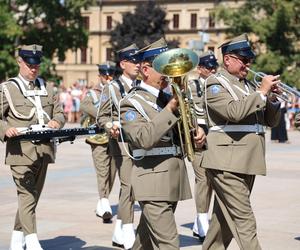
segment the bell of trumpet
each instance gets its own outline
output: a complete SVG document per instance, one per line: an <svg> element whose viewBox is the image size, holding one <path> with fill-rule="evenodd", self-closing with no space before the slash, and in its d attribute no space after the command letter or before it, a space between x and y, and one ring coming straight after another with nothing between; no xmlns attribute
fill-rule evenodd
<svg viewBox="0 0 300 250"><path fill-rule="evenodd" d="M287 84L280 81L279 85L278 83L278 88L280 89L282 93L280 94L275 93L271 93L271 94L276 96L282 100L288 102L288 103L292 103L295 99L297 96L299 99L300 95L300 92L296 89L292 87L291 87ZM257 72L249 68L246 69L253 74L253 82L258 89L261 85L261 81L260 80L267 75L266 73L262 72Z"/></svg>

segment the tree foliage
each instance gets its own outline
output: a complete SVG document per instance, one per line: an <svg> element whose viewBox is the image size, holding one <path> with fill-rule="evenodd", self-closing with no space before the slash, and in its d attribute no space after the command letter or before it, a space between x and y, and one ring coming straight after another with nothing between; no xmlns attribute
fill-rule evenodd
<svg viewBox="0 0 300 250"><path fill-rule="evenodd" d="M300 88L300 74L299 70L300 62L300 0L246 0L244 4L241 8L233 9L229 9L222 5L216 10L216 16L224 21L229 27L228 31L231 36L238 35L242 33L248 33L252 39L253 46L257 53L257 57L254 66L257 70L272 74L281 74L281 79Z"/></svg>
<svg viewBox="0 0 300 250"><path fill-rule="evenodd" d="M165 31L167 30L169 21L166 18L166 12L162 9L153 1L149 0L148 2L142 2L137 5L133 13L129 12L123 14L122 23L117 23L116 27L110 32L110 41L114 53L119 50L135 42L139 48L141 48L165 36ZM174 45L179 44L175 41L169 42Z"/></svg>
<svg viewBox="0 0 300 250"><path fill-rule="evenodd" d="M80 12L81 8L87 6L93 2L92 0L53 0L49 1L39 0L1 0L2 4L8 6L6 9L6 14L10 16L11 27L17 27L18 32L9 35L10 43L16 47L22 44L32 44L34 43L42 45L45 58L47 62L55 55L62 61L65 59L65 52L69 49L73 49L86 46L88 38L88 34L84 27L84 21ZM14 54L12 50L5 50L10 55L3 60L11 62L14 57ZM0 67L0 79L7 77L6 72L1 71ZM43 71L41 73L49 76L51 72ZM1 10L0 15L0 21L5 15ZM16 66L13 66L14 71L17 70ZM52 67L44 67L45 70ZM7 39L4 44L8 45Z"/></svg>
<svg viewBox="0 0 300 250"><path fill-rule="evenodd" d="M0 79L4 80L7 76L15 73L15 63L14 56L15 51L14 42L16 37L21 35L22 33L21 29L16 24L12 14L8 10L7 5L2 1L0 1Z"/></svg>

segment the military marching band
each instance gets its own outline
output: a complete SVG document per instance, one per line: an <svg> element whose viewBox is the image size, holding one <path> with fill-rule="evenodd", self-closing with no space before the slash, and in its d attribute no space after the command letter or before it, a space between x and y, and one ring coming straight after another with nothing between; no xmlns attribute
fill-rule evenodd
<svg viewBox="0 0 300 250"><path fill-rule="evenodd" d="M133 43L118 51L116 63L108 61L98 65L99 82L88 91L80 106L83 115L81 124L87 131L86 142L91 148L96 175L99 196L96 203L96 216L100 217L103 223L111 223L113 218L109 197L117 174L120 181L118 210L112 237L112 245L125 249L179 249L179 238L174 215L178 202L193 198L185 162L190 161L194 169L195 181L194 199L197 212L191 234L198 238L203 250L227 249L233 237L241 250L261 250L257 234L255 216L251 205L250 198L256 175L266 175L265 142L265 127L274 127L280 120L280 97L283 91L280 87L279 76L263 75L259 87L246 78L255 56L246 33L242 34L220 45L223 61L218 63L213 51L206 51L198 55L191 50L169 49L166 41L162 38L142 48ZM5 163L10 166L12 176L17 190L18 204L9 250L42 250L36 227L36 210L46 177L48 164L54 163L58 140L49 133L41 139L34 138L34 131L64 130L65 117L51 86L38 75L43 54L42 46L34 44L19 47L17 59L20 74L0 84L0 140L6 143ZM134 205L136 201L140 205L141 215L137 228L134 227ZM29 133L33 136L27 140L18 140L18 135ZM89 135L94 127L100 128L102 133ZM208 212L212 197L214 201L211 217ZM118 67L122 72L117 78L115 72ZM295 123L299 127L299 114Z"/></svg>

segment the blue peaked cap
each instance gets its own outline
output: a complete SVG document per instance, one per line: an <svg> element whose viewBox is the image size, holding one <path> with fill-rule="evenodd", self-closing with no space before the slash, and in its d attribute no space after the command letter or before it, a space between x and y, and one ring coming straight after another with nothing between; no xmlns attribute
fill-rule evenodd
<svg viewBox="0 0 300 250"><path fill-rule="evenodd" d="M225 43L220 46L223 55L231 53L239 55L243 57L249 58L253 58L255 57L255 53L252 51L248 37L246 34L243 34L239 36L234 38L230 41Z"/></svg>
<svg viewBox="0 0 300 250"><path fill-rule="evenodd" d="M215 56L213 52L209 50L210 51L208 51L204 53L199 56L199 61L198 65L201 65L208 68L215 68L219 66L219 65Z"/></svg>
<svg viewBox="0 0 300 250"><path fill-rule="evenodd" d="M26 63L33 65L38 65L41 63L41 59L43 55L42 48L42 46L34 44L32 45L25 45L20 48L18 54Z"/></svg>
<svg viewBox="0 0 300 250"><path fill-rule="evenodd" d="M138 51L138 48L135 43L134 43L129 46L118 51L117 54L118 52L119 61L125 60L134 61L136 60L136 56L135 58L134 54L135 56Z"/></svg>
<svg viewBox="0 0 300 250"><path fill-rule="evenodd" d="M112 75L114 74L116 70L116 66L115 63L108 61L105 63L96 65L98 66L98 68L99 74L104 75L108 75L106 76Z"/></svg>
<svg viewBox="0 0 300 250"><path fill-rule="evenodd" d="M147 61L151 61L158 55L168 50L167 44L164 38L162 38L158 40L138 51L136 56L138 61L140 62Z"/></svg>

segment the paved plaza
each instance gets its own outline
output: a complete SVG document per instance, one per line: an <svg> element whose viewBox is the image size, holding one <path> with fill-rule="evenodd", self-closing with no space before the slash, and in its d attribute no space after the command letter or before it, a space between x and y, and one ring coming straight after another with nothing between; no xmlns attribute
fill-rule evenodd
<svg viewBox="0 0 300 250"><path fill-rule="evenodd" d="M42 247L46 250L98 250L119 249L111 247L111 240L114 224L104 224L95 214L96 203L98 198L95 173L92 163L90 148L81 137L72 144L66 142L59 145L56 163L49 166L46 182L37 210L38 232ZM268 174L266 177L258 176L252 194L252 203L257 222L259 238L263 249L272 250L300 250L300 131L289 131L290 144L271 143L269 132L266 136L267 145L266 149L267 155ZM14 218L17 207L15 187L11 176L9 167L4 165L5 144L0 144L0 250L8 250L11 233L13 228ZM180 249L201 249L201 245L192 235L191 229L195 215L195 207L193 199L179 203L176 212L177 225L180 236ZM115 221L117 209L119 182L117 178L110 197ZM135 225L138 224L140 213L139 205L135 205ZM193 171L190 165L188 169L192 191L194 183ZM233 241L228 250L238 250L237 244Z"/></svg>

